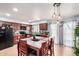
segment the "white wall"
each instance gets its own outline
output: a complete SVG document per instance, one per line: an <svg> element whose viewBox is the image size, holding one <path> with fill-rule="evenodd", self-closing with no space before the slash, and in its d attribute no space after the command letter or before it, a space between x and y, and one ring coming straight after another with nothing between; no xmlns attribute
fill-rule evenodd
<svg viewBox="0 0 79 59"><path fill-rule="evenodd" d="M50 33L52 37L53 37L56 44L58 44L58 40L57 33L57 24L52 24L50 25L51 29Z"/></svg>

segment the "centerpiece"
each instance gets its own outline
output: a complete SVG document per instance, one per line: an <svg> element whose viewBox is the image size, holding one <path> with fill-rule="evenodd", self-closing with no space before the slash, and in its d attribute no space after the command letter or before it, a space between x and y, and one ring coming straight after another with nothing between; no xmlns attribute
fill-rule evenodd
<svg viewBox="0 0 79 59"><path fill-rule="evenodd" d="M32 34L33 38L32 41L38 41L40 40L35 37L36 36L36 32Z"/></svg>

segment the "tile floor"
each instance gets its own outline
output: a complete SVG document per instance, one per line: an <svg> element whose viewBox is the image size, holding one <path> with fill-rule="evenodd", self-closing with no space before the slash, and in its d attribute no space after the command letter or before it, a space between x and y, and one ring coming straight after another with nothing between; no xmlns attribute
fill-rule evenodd
<svg viewBox="0 0 79 59"><path fill-rule="evenodd" d="M74 53L74 52L73 48L61 46L59 45L55 45L55 49L54 47L55 52L55 56L75 56ZM17 45L14 45L14 46L0 51L0 56L17 56Z"/></svg>

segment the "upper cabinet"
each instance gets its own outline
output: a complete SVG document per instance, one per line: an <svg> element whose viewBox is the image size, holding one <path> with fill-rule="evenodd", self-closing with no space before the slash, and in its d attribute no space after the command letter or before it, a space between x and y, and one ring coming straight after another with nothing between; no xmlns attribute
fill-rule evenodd
<svg viewBox="0 0 79 59"><path fill-rule="evenodd" d="M48 24L46 23L41 23L40 25L39 23L40 30L47 30L48 28Z"/></svg>
<svg viewBox="0 0 79 59"><path fill-rule="evenodd" d="M26 29L31 31L32 29L32 25L28 25L27 27L28 28Z"/></svg>
<svg viewBox="0 0 79 59"><path fill-rule="evenodd" d="M30 29L31 31L32 29L32 25L29 25Z"/></svg>

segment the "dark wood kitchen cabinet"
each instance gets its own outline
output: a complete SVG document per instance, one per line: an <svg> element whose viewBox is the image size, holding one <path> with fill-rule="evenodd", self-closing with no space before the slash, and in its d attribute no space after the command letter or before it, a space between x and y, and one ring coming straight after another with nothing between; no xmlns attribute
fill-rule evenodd
<svg viewBox="0 0 79 59"><path fill-rule="evenodd" d="M48 24L46 23L41 23L40 25L39 23L40 30L47 30L48 28Z"/></svg>

